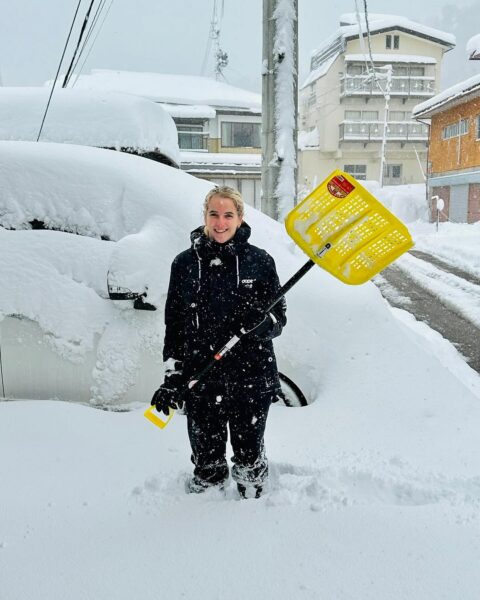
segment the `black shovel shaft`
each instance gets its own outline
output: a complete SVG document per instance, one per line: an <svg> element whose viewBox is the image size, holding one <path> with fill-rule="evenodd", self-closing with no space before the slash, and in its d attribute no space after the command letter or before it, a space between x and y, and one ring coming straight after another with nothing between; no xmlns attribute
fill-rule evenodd
<svg viewBox="0 0 480 600"><path fill-rule="evenodd" d="M192 389L199 380L240 341L243 336L255 330L253 329L248 332L241 332L237 335L233 336L214 356L205 366L202 370L198 372L195 376L191 378L187 385L189 389ZM265 310L265 315L270 312L273 308L294 285L316 264L313 260L309 259L279 290L275 298ZM318 254L319 256L332 247L328 243L323 250Z"/></svg>

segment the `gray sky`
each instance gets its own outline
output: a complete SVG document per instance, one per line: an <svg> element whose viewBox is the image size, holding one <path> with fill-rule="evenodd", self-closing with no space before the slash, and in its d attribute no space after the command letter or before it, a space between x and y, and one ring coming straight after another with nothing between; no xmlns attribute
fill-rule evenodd
<svg viewBox="0 0 480 600"><path fill-rule="evenodd" d="M105 68L200 75L207 42L213 4L213 0L114 0L111 10L84 69ZM3 85L41 85L46 80L54 77L78 0L0 0L2 19L0 25L0 69ZM474 0L368 0L368 11L403 15L420 23L437 27L457 35L457 48L449 54L444 66L444 87L480 71L480 64L466 61L464 48L468 38L480 31L480 1ZM224 0L225 7L220 45L229 55L229 65L225 71L227 82L259 92L262 44L262 0ZM308 74L310 53L335 31L341 14L355 11L355 0L299 0L299 61L300 83ZM89 1L83 0L79 13L85 14ZM72 37L78 37L78 29ZM71 57L73 49L66 56Z"/></svg>

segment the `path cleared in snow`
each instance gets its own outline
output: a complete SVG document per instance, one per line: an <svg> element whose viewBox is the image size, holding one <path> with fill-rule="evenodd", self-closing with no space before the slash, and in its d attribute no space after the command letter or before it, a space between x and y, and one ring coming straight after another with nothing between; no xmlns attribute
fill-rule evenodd
<svg viewBox="0 0 480 600"><path fill-rule="evenodd" d="M480 348L478 342L480 338L480 280L475 276L425 252L414 251L400 258L395 265L390 266L374 279L382 294L392 306L406 310L414 315L417 319L425 322L433 329L439 332L455 346L473 369L480 373Z"/></svg>

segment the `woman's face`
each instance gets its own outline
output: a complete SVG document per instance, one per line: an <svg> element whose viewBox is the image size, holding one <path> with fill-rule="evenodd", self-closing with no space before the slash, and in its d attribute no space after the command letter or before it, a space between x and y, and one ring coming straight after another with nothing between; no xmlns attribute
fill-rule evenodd
<svg viewBox="0 0 480 600"><path fill-rule="evenodd" d="M208 237L221 244L228 242L235 234L242 222L242 218L238 214L234 202L229 198L215 195L210 199L205 216L205 224Z"/></svg>

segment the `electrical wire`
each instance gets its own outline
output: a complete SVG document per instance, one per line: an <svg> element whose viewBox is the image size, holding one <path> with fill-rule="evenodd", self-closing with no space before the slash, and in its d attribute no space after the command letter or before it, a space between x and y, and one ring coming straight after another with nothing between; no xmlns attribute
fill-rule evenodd
<svg viewBox="0 0 480 600"><path fill-rule="evenodd" d="M95 0L91 0L90 4L84 19L80 32L76 47L71 61L66 73L62 87L65 88L68 82L70 75L72 71L75 60L80 47L81 42L90 16L91 11L93 7Z"/></svg>
<svg viewBox="0 0 480 600"><path fill-rule="evenodd" d="M58 67L56 75L53 83L49 97L43 117L36 141L38 142L40 138L49 108L53 94L63 61L70 38L76 19L82 0L79 0L77 6L72 22L67 38L62 54Z"/></svg>
<svg viewBox="0 0 480 600"><path fill-rule="evenodd" d="M86 62L88 59L92 51L98 37L102 29L108 15L113 4L114 0L110 0L110 4L109 4L102 21L99 27L86 56L85 57L80 67L77 72L75 79L72 84L73 88L77 82L79 77L82 72Z"/></svg>
<svg viewBox="0 0 480 600"><path fill-rule="evenodd" d="M101 0L99 4L93 17L92 22L88 29L83 43L81 48L78 53L75 63L73 65L70 76L68 79L67 86L83 54L93 32L98 21L100 15L105 5L106 0Z"/></svg>

